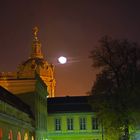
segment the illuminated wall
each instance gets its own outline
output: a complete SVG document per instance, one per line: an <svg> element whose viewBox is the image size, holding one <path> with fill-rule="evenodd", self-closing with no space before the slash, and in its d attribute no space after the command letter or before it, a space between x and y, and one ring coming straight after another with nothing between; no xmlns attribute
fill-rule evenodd
<svg viewBox="0 0 140 140"><path fill-rule="evenodd" d="M34 127L32 125L32 120L29 116L29 115L19 110L4 102L0 100L0 140L22 140L27 140L27 139L31 140L31 137L34 137Z"/></svg>
<svg viewBox="0 0 140 140"><path fill-rule="evenodd" d="M92 123L92 118L96 118L94 114L95 113L88 113L85 112L81 113L63 113L49 114L48 117L48 127L47 132L48 140L82 140L102 140L102 138L101 125L100 127L97 123L98 127L97 128L93 128ZM56 125L59 125L59 124L55 124L57 123L56 120L60 118L60 129L56 130ZM67 121L70 119L71 119L73 120L72 125L73 125L72 127L68 126L71 124ZM82 119L85 118L85 123L84 121L81 127L80 120L81 119ZM84 130L81 130L82 129Z"/></svg>
<svg viewBox="0 0 140 140"><path fill-rule="evenodd" d="M42 81L41 80L38 76L37 78L36 87L35 92L36 90L35 95L35 124L36 132L35 130L36 136L36 140L42 140L47 138L47 98L48 94L46 84Z"/></svg>

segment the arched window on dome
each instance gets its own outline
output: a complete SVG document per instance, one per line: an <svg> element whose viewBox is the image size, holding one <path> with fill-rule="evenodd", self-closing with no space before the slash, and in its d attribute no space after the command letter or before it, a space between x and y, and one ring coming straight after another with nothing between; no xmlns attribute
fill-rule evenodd
<svg viewBox="0 0 140 140"><path fill-rule="evenodd" d="M0 128L0 140L2 140L3 134L2 128Z"/></svg>
<svg viewBox="0 0 140 140"><path fill-rule="evenodd" d="M24 140L28 140L28 135L29 134L25 133L24 138Z"/></svg>
<svg viewBox="0 0 140 140"><path fill-rule="evenodd" d="M32 135L31 140L34 140L34 136L33 137Z"/></svg>
<svg viewBox="0 0 140 140"><path fill-rule="evenodd" d="M8 134L8 140L13 140L13 134L11 129Z"/></svg>
<svg viewBox="0 0 140 140"><path fill-rule="evenodd" d="M17 136L17 140L21 140L21 134L18 130Z"/></svg>

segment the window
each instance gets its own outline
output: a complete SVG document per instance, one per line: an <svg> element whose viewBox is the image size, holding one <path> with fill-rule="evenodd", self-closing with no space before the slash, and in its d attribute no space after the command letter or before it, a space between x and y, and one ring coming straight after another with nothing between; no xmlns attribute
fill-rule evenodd
<svg viewBox="0 0 140 140"><path fill-rule="evenodd" d="M97 118L92 117L92 129L98 129L98 122Z"/></svg>
<svg viewBox="0 0 140 140"><path fill-rule="evenodd" d="M34 136L31 136L31 140L34 140Z"/></svg>
<svg viewBox="0 0 140 140"><path fill-rule="evenodd" d="M8 134L8 140L13 140L13 134L11 129Z"/></svg>
<svg viewBox="0 0 140 140"><path fill-rule="evenodd" d="M21 133L19 131L17 135L17 140L21 140Z"/></svg>
<svg viewBox="0 0 140 140"><path fill-rule="evenodd" d="M73 130L73 119L72 118L68 118L67 121L67 129L69 130Z"/></svg>
<svg viewBox="0 0 140 140"><path fill-rule="evenodd" d="M24 140L28 140L28 135L29 134L25 133L24 138Z"/></svg>
<svg viewBox="0 0 140 140"><path fill-rule="evenodd" d="M0 128L0 140L2 140L3 135L2 130L2 128Z"/></svg>
<svg viewBox="0 0 140 140"><path fill-rule="evenodd" d="M80 118L80 130L85 130L86 128L86 118Z"/></svg>
<svg viewBox="0 0 140 140"><path fill-rule="evenodd" d="M61 119L55 119L55 130L57 131L61 130Z"/></svg>

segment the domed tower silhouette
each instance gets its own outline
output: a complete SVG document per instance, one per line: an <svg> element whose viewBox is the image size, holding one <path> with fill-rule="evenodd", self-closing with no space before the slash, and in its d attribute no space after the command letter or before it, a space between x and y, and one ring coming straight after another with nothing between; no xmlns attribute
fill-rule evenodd
<svg viewBox="0 0 140 140"><path fill-rule="evenodd" d="M24 78L35 78L35 75L38 74L39 76L44 82L47 86L48 91L49 95L49 97L54 97L55 93L55 83L54 72L54 67L53 65L48 63L44 58L42 53L40 39L39 41L38 35L38 31L39 31L38 27L34 27L33 30L33 39L31 53L29 58L25 61L19 65L17 75L19 79Z"/></svg>

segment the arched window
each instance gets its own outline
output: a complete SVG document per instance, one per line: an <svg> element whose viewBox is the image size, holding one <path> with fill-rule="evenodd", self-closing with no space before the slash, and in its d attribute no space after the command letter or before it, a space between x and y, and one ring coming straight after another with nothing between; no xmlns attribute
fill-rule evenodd
<svg viewBox="0 0 140 140"><path fill-rule="evenodd" d="M12 131L11 129L8 134L8 140L13 140L13 136Z"/></svg>
<svg viewBox="0 0 140 140"><path fill-rule="evenodd" d="M25 133L24 138L24 140L28 140L28 135L29 134Z"/></svg>
<svg viewBox="0 0 140 140"><path fill-rule="evenodd" d="M34 136L33 137L32 135L31 140L34 140Z"/></svg>
<svg viewBox="0 0 140 140"><path fill-rule="evenodd" d="M2 140L3 133L2 132L2 128L0 128L0 140Z"/></svg>
<svg viewBox="0 0 140 140"><path fill-rule="evenodd" d="M18 130L17 136L17 140L21 140L21 134Z"/></svg>

